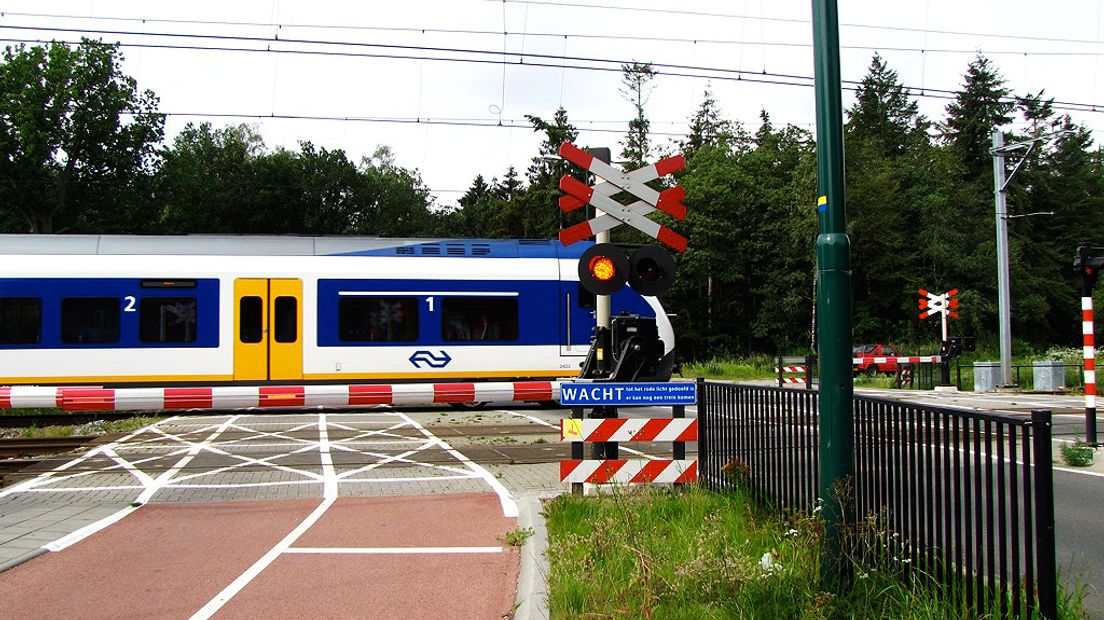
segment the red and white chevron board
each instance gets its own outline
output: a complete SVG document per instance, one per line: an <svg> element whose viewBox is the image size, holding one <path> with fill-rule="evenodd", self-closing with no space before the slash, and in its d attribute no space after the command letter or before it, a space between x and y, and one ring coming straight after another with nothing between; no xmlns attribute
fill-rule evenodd
<svg viewBox="0 0 1104 620"><path fill-rule="evenodd" d="M560 232L560 240L565 246L614 227L622 223L626 223L640 231L680 252L685 250L688 244L687 239L678 233L615 201L611 198L597 193L592 188L569 176L564 176L560 182L559 188L569 194L587 202L609 215L612 219L600 222L595 218L567 228ZM669 191L682 188L673 188Z"/></svg>
<svg viewBox="0 0 1104 620"><path fill-rule="evenodd" d="M802 373L807 372L807 367L803 366L785 366L781 368L781 372L786 373ZM779 368L775 366L774 371L779 373Z"/></svg>
<svg viewBox="0 0 1104 620"><path fill-rule="evenodd" d="M615 418L613 419L561 419L561 441L574 442L664 442L668 441L677 442L697 441L698 424L696 419L678 418L662 418L640 419Z"/></svg>
<svg viewBox="0 0 1104 620"><path fill-rule="evenodd" d="M407 406L440 403L551 401L559 399L559 382L541 381L472 383L267 386L186 387L174 388L120 388L20 386L0 387L0 409L56 407L69 411L92 411L170 409L220 409L290 407L341 407L375 405Z"/></svg>
<svg viewBox="0 0 1104 620"><path fill-rule="evenodd" d="M806 384L806 379L802 377L784 377L781 379L782 383L791 384Z"/></svg>
<svg viewBox="0 0 1104 620"><path fill-rule="evenodd" d="M853 364L857 365L878 364L884 364L894 360L897 363L939 363L942 359L940 355L934 356L894 357L878 357L866 356L853 358Z"/></svg>
<svg viewBox="0 0 1104 620"><path fill-rule="evenodd" d="M626 223L680 252L687 248L687 238L645 217L654 210L661 210L681 220L685 218L686 208L681 202L685 197L685 190L678 186L659 192L647 186L645 182L676 171L685 166L685 160L680 156L672 157L627 173L618 170L568 142L560 146L559 153L566 159L606 180L592 188L567 174L561 178L559 188L569 195L560 199L560 209L568 213L589 202L604 214L563 230L559 236L562 243L568 245L613 228L622 223ZM610 197L619 191L626 191L640 200L624 206Z"/></svg>
<svg viewBox="0 0 1104 620"><path fill-rule="evenodd" d="M569 483L683 483L697 481L697 459L668 460L664 459L649 460L643 459L618 459L614 460L561 460L561 481Z"/></svg>
<svg viewBox="0 0 1104 620"><path fill-rule="evenodd" d="M1084 296L1082 300L1083 326L1083 345L1085 405L1087 409L1095 409L1096 403L1095 358L1093 300L1092 296Z"/></svg>
<svg viewBox="0 0 1104 620"><path fill-rule="evenodd" d="M658 194L662 197L658 202L663 205L654 207L644 200L639 200L628 206L644 216L657 208L680 220L686 217L686 207L680 203L685 197L685 191L679 186ZM658 161L655 165L647 165L624 174L625 178L638 184L643 184L663 176L679 171L685 167L685 160L681 154ZM584 206L588 203L570 194L559 198L559 207L564 212L571 212ZM606 196L611 196L624 190L620 187L605 180L596 184L593 188L594 193ZM573 153L578 160L588 162L584 167L589 169L594 157L569 143L561 148ZM613 220L612 216L603 216L597 219L607 218ZM668 199L662 199L665 194ZM574 152L581 152L581 156ZM620 223L615 221L613 225Z"/></svg>

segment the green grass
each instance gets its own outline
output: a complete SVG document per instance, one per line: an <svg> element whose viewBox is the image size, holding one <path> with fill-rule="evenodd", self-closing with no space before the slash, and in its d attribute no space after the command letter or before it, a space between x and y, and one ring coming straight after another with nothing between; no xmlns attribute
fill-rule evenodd
<svg viewBox="0 0 1104 620"><path fill-rule="evenodd" d="M768 379L778 376L774 370L777 359L766 355L753 355L748 357L738 358L717 358L703 362L690 362L683 364L681 374L685 377L704 377L708 379L735 380Z"/></svg>
<svg viewBox="0 0 1104 620"><path fill-rule="evenodd" d="M107 434L129 433L163 419L159 417L135 417L124 420L114 421L100 421L82 425L60 425L41 427L29 427L20 429L18 436L22 438L38 438L84 436Z"/></svg>
<svg viewBox="0 0 1104 620"><path fill-rule="evenodd" d="M856 564L854 587L846 598L827 593L819 587L820 522L811 518L784 519L761 510L743 494L714 494L692 486L682 491L652 489L586 498L564 495L545 505L549 538L549 607L553 618L607 619L620 618L692 619L713 618L935 618L967 617L920 585L908 586L902 578L905 566L889 557L878 563ZM1061 617L1084 617L1079 601L1065 596Z"/></svg>

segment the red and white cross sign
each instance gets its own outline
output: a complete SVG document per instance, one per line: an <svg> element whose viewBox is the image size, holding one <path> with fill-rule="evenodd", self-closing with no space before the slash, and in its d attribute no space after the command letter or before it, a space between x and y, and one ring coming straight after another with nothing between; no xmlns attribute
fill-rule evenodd
<svg viewBox="0 0 1104 620"><path fill-rule="evenodd" d="M680 220L686 217L686 208L681 202L685 197L685 191L680 185L660 192L649 187L644 183L682 169L685 165L685 159L680 155L664 159L656 163L625 173L595 158L589 153L568 142L560 145L560 156L606 180L591 187L568 175L560 179L560 189L569 195L560 198L560 209L565 212L571 212L589 203L604 213L594 218L560 231L559 238L565 246L613 228L622 223L626 223L678 251L684 251L688 245L685 237L647 218L648 213L660 210ZM610 197L621 191L629 192L639 200L623 206Z"/></svg>
<svg viewBox="0 0 1104 620"><path fill-rule="evenodd" d="M958 308L959 300L955 297L958 293L958 289L952 289L945 293L938 295L919 288L918 308L925 311L919 313L919 319L927 318L935 314L942 314L942 335L945 342L948 337L948 331L947 316L959 319L959 314L953 310Z"/></svg>

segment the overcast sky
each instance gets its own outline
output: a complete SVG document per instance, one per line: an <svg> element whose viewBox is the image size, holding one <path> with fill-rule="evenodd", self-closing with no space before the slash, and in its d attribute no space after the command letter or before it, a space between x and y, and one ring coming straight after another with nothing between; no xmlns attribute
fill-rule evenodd
<svg viewBox="0 0 1104 620"><path fill-rule="evenodd" d="M632 108L621 94L619 62L652 62L659 73L646 108L657 146L679 139L708 86L726 116L754 130L760 110L766 108L776 125L792 123L811 130L815 127L810 1L608 0L407 0L400 2L309 0L237 0L174 2L110 0L0 0L0 37L6 41L93 38L124 42L125 71L159 96L169 141L186 123L208 120L216 126L245 122L256 126L269 146L296 149L300 139L345 152L355 161L384 145L392 147L399 165L419 170L441 206L453 205L477 174L500 178L511 164L523 174L540 141L523 117L528 113L550 119L560 105L581 131L580 144L612 147L616 157ZM923 93L920 110L935 121L943 118L946 92L959 89L966 67L978 50L991 58L1016 94L1041 91L1074 109L1067 111L1101 140L1104 123L1101 76L1101 1L1095 0L909 1L839 0L842 74L844 80L861 81L877 49L915 94ZM844 107L851 105L852 92L844 90Z"/></svg>

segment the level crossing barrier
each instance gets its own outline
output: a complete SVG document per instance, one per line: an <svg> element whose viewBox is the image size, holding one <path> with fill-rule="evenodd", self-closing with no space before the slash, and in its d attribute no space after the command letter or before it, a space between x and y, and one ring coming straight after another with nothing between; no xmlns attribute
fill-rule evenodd
<svg viewBox="0 0 1104 620"><path fill-rule="evenodd" d="M778 356L774 370L777 375L777 385L781 387L788 385L801 385L809 390L815 381L814 376L815 357L807 356L803 357L797 356Z"/></svg>
<svg viewBox="0 0 1104 620"><path fill-rule="evenodd" d="M561 420L561 440L572 444L571 459L561 461L561 482L571 483L573 494L582 494L584 483L684 483L697 481L697 460L685 458L685 442L697 440L698 420L685 418L685 405L696 403L698 384L685 382L647 383L580 382L561 384L561 404L572 407L572 418ZM673 442L672 459L619 459L619 443L624 441L637 442ZM618 418L618 407L671 406L673 418ZM583 445L590 441L592 448L592 459L583 460ZM586 418L586 408L592 412Z"/></svg>
<svg viewBox="0 0 1104 620"><path fill-rule="evenodd" d="M332 385L319 385L123 388L45 386L22 386L0 387L0 409L31 408L60 408L67 411L105 411L193 409L220 409L288 407L349 407L373 405L407 406L440 403L497 402L543 402L559 400L560 383L552 381L522 381L514 382Z"/></svg>
<svg viewBox="0 0 1104 620"><path fill-rule="evenodd" d="M869 537L871 560L899 564L909 578L934 580L952 604L973 616L986 614L1021 617L1056 617L1057 581L1054 535L1054 505L1050 411L1038 410L1027 417L926 406L864 396L854 396L854 480L845 500ZM716 491L742 487L770 506L812 513L818 501L818 392L699 381L699 474L701 482Z"/></svg>

